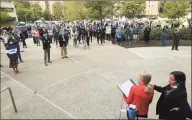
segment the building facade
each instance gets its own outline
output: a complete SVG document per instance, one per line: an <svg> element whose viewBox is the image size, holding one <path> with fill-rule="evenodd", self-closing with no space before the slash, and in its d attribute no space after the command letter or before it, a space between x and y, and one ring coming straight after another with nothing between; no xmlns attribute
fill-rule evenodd
<svg viewBox="0 0 192 120"><path fill-rule="evenodd" d="M14 1L10 1L6 0L8 1L1 1L0 4L0 9L3 10L8 11L9 16L11 16L13 20L17 21L18 23L18 18L16 13L15 4L14 6Z"/></svg>
<svg viewBox="0 0 192 120"><path fill-rule="evenodd" d="M146 1L146 4L145 15L151 15L158 16L159 14L159 1Z"/></svg>

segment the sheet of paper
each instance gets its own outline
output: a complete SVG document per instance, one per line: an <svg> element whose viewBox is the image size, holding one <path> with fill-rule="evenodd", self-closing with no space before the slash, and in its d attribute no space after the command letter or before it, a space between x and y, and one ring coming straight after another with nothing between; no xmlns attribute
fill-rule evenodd
<svg viewBox="0 0 192 120"><path fill-rule="evenodd" d="M133 80L129 80L125 82L126 83L116 85L118 86L118 87L125 96L128 97L131 87L135 85L134 81Z"/></svg>

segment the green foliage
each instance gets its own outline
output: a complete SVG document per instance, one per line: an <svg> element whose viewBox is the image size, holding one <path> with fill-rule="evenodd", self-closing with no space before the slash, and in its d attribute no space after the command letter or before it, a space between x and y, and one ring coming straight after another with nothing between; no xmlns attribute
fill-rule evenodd
<svg viewBox="0 0 192 120"><path fill-rule="evenodd" d="M145 9L145 2L139 2L131 1L127 1L125 2L124 2L122 10L122 15L123 15L129 18L137 17L141 17L140 16Z"/></svg>
<svg viewBox="0 0 192 120"><path fill-rule="evenodd" d="M63 15L65 20L71 20L69 21L74 20L82 20L87 18L88 14L87 15L87 10L84 5L85 2L83 1L64 1L64 10Z"/></svg>
<svg viewBox="0 0 192 120"><path fill-rule="evenodd" d="M88 12L88 17L92 19L102 20L102 19L106 17L110 17L110 14L112 14L112 11L111 11L114 5L115 4L111 1L86 1L86 3L84 4L87 9L89 9Z"/></svg>
<svg viewBox="0 0 192 120"><path fill-rule="evenodd" d="M42 13L44 14L42 15L45 20L50 20L54 17L50 14L50 12L46 10Z"/></svg>
<svg viewBox="0 0 192 120"><path fill-rule="evenodd" d="M28 18L32 21L34 21L40 19L42 16L43 15L41 6L37 3L33 3L35 4L32 4L30 8L31 8L29 11L28 15L31 16Z"/></svg>
<svg viewBox="0 0 192 120"><path fill-rule="evenodd" d="M188 1L168 1L170 2L166 2L164 5L163 14L167 17L173 19L179 18L185 16L187 12L187 10L190 6L190 2Z"/></svg>
<svg viewBox="0 0 192 120"><path fill-rule="evenodd" d="M19 21L26 21L27 18L27 21L33 21L37 20L41 18L43 14L42 13L42 9L38 3L35 3L31 4L28 2L13 2L15 3L16 11L18 18Z"/></svg>
<svg viewBox="0 0 192 120"><path fill-rule="evenodd" d="M0 22L5 22L11 19L11 18L8 13L8 12L0 10L0 14L1 12L0 17Z"/></svg>
<svg viewBox="0 0 192 120"><path fill-rule="evenodd" d="M53 3L52 7L53 9L52 8L53 12L52 10L54 17L56 17L58 19L62 19L63 17L64 6L63 6L62 2L58 1L57 1Z"/></svg>

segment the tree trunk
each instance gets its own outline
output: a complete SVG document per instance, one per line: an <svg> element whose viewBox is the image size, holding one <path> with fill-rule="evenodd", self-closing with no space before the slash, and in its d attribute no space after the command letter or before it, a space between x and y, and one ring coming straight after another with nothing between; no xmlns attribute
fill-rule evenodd
<svg viewBox="0 0 192 120"><path fill-rule="evenodd" d="M99 10L100 18L101 26L102 24L102 8L100 6Z"/></svg>

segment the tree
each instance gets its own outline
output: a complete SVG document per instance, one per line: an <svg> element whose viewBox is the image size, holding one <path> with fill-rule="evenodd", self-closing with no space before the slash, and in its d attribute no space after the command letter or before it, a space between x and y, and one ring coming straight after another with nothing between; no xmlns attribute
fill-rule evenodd
<svg viewBox="0 0 192 120"><path fill-rule="evenodd" d="M40 19L42 16L42 9L38 3L36 2L31 4L28 2L15 2L16 11L19 21L34 21Z"/></svg>
<svg viewBox="0 0 192 120"><path fill-rule="evenodd" d="M86 1L86 3L84 4L86 8L90 9L87 11L89 11L88 15L89 13L89 18L96 19L100 19L100 20L102 24L102 19L106 17L110 11L113 6L114 5L112 1Z"/></svg>
<svg viewBox="0 0 192 120"><path fill-rule="evenodd" d="M28 13L30 16L29 20L30 19L33 21L35 21L39 19L43 16L43 14L41 6L37 3L33 3L31 6L31 8Z"/></svg>
<svg viewBox="0 0 192 120"><path fill-rule="evenodd" d="M188 10L190 6L190 2L188 1L168 1L170 2L166 2L164 6L163 13L166 17L173 19L179 18L185 16L187 13L187 8Z"/></svg>
<svg viewBox="0 0 192 120"><path fill-rule="evenodd" d="M42 17L46 20L52 20L53 18L53 17L50 13L49 11L45 10L44 11Z"/></svg>
<svg viewBox="0 0 192 120"><path fill-rule="evenodd" d="M58 19L62 19L63 17L63 11L64 13L63 9L64 11L64 7L62 3L63 2L56 1L58 2L54 2L52 6L52 11L54 16Z"/></svg>
<svg viewBox="0 0 192 120"><path fill-rule="evenodd" d="M5 22L11 19L11 18L8 13L8 12L1 10L0 11L0 22Z"/></svg>
<svg viewBox="0 0 192 120"><path fill-rule="evenodd" d="M129 18L137 17L141 17L139 16L143 14L141 13L144 12L145 8L145 2L139 2L131 1L127 1L123 3L122 14L123 15Z"/></svg>
<svg viewBox="0 0 192 120"><path fill-rule="evenodd" d="M18 18L19 21L25 21L25 17L29 17L27 15L30 9L30 3L28 2L13 2L15 3L16 11Z"/></svg>

